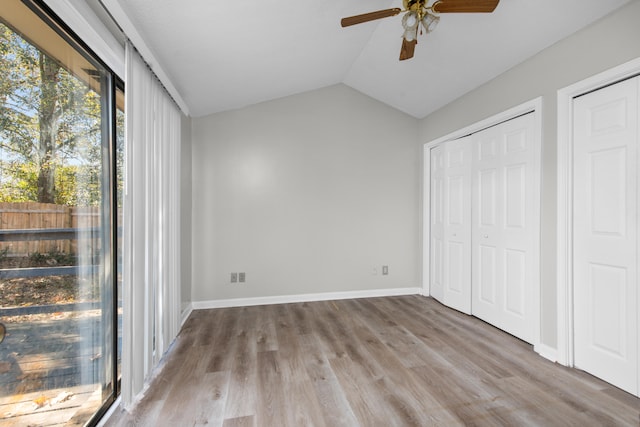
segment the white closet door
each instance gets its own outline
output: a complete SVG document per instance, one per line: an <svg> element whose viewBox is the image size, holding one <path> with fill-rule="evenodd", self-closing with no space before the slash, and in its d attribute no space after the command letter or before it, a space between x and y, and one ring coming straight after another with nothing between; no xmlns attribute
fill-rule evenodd
<svg viewBox="0 0 640 427"><path fill-rule="evenodd" d="M449 142L445 145L444 203L444 300L446 305L468 314L471 313L471 184L471 137L467 137Z"/></svg>
<svg viewBox="0 0 640 427"><path fill-rule="evenodd" d="M471 176L471 154L470 137L465 137L431 149L431 241L431 295L448 306L469 314L471 310L471 210L470 180Z"/></svg>
<svg viewBox="0 0 640 427"><path fill-rule="evenodd" d="M634 78L579 97L574 102L574 305L574 349L575 365L631 393L638 395L638 277L637 272L638 254L637 250L638 196L638 99L640 95L639 78Z"/></svg>
<svg viewBox="0 0 640 427"><path fill-rule="evenodd" d="M444 168L444 145L439 145L431 149L430 204L430 290L431 296L444 304L444 279L443 275L444 265L443 253L444 247Z"/></svg>
<svg viewBox="0 0 640 427"><path fill-rule="evenodd" d="M539 176L539 168L537 164L537 146L534 142L534 114L528 114L500 124L473 135L474 158L472 240L472 314L528 342L533 342L535 316L534 309L534 281L537 276L536 252L538 245L538 204L535 186Z"/></svg>

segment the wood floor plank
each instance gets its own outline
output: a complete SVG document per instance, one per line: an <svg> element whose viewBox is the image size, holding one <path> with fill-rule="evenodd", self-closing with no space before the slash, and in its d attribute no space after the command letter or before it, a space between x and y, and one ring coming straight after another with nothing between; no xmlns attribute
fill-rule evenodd
<svg viewBox="0 0 640 427"><path fill-rule="evenodd" d="M297 304L282 304L281 309L276 314L276 333L278 345L278 354L282 357L296 357L300 355L299 329L296 327L297 319L291 308Z"/></svg>
<svg viewBox="0 0 640 427"><path fill-rule="evenodd" d="M340 333L340 327L336 328L335 324L328 321L327 314L332 312L335 309L326 302L319 302L310 305L310 309L313 314L313 334L317 339L316 345L321 346L323 354L329 359L339 357L343 357L346 353L345 348L346 342L337 339L336 332Z"/></svg>
<svg viewBox="0 0 640 427"><path fill-rule="evenodd" d="M326 425L318 397L310 377L306 369L304 353L295 330L292 326L293 319L292 314L287 305L281 305L276 312L276 317L278 348L278 356L282 361L281 367L284 386L284 396L296 396L296 399L288 399L287 420L287 425L322 426Z"/></svg>
<svg viewBox="0 0 640 427"><path fill-rule="evenodd" d="M194 346L213 346L216 335L214 332L216 330L214 325L221 325L221 320L225 312L222 310L198 310L192 313L197 316L190 316L189 320L195 319L192 326L193 330L190 335L194 336Z"/></svg>
<svg viewBox="0 0 640 427"><path fill-rule="evenodd" d="M310 334L313 329L310 311L310 303L302 303L300 304L291 304L290 309L292 312L295 321L294 324L296 331L299 335L303 335Z"/></svg>
<svg viewBox="0 0 640 427"><path fill-rule="evenodd" d="M190 397L191 401L189 405L183 408L183 411L188 411L193 418L194 422L193 426L201 426L222 427L225 416L225 408L228 397L229 381L230 373L227 371L203 374L196 383L196 393Z"/></svg>
<svg viewBox="0 0 640 427"><path fill-rule="evenodd" d="M159 417L164 405L164 401L160 400L148 400L144 399L129 413L120 408L109 420L108 426L121 427L155 426L162 425L159 421Z"/></svg>
<svg viewBox="0 0 640 427"><path fill-rule="evenodd" d="M498 411L505 405L501 391L496 387L490 388L485 382L482 388L466 382L461 383L458 379L458 373L453 369L427 365L419 367L411 368L411 370L416 376L431 392L440 405L453 415L462 423L466 425L478 424L487 425L519 425L509 414L504 414L498 419L493 419L490 414L494 411Z"/></svg>
<svg viewBox="0 0 640 427"><path fill-rule="evenodd" d="M385 400L390 411L395 414L394 418L400 421L400 425L459 425L458 421L454 415L446 411L441 411L437 400L430 391L416 381L416 376L406 369L398 357L380 341L375 340L370 337L360 344L365 347L372 358L378 361L380 366L384 366L385 374L375 382L380 389L380 393L385 396Z"/></svg>
<svg viewBox="0 0 640 427"><path fill-rule="evenodd" d="M278 345L277 334L275 324L275 314L276 306L265 306L259 308L256 312L257 319L254 326L254 331L257 341L257 352L268 351L278 351Z"/></svg>
<svg viewBox="0 0 640 427"><path fill-rule="evenodd" d="M221 309L223 312L219 325L211 325L213 334L212 351L208 358L207 372L213 372L229 370L232 368L234 352L234 346L237 344L234 338L238 333L236 328L238 323L242 318L243 308L227 308Z"/></svg>
<svg viewBox="0 0 640 427"><path fill-rule="evenodd" d="M236 329L232 339L233 343L226 342L227 338L224 338L228 353L225 358L221 357L216 360L220 361L220 366L228 366L230 374L229 394L223 418L236 418L256 415L255 411L257 400L256 392L257 370L257 341L255 327L258 320L258 311L256 307L248 307L238 312L240 317L236 325Z"/></svg>
<svg viewBox="0 0 640 427"><path fill-rule="evenodd" d="M552 425L563 419L563 415L572 409L564 402L555 400L553 396L542 393L532 384L518 377L514 376L513 377L494 380L504 393L503 401L505 402L507 407L514 409L512 415L519 417L518 424L541 425ZM582 412L578 411L571 417L571 421L567 420L569 425L587 425L596 420L591 420ZM598 423L598 425L616 425L611 423L602 424ZM540 408L546 408L542 412Z"/></svg>
<svg viewBox="0 0 640 427"><path fill-rule="evenodd" d="M162 422L172 423L176 426L181 420L181 418L185 412L190 413L194 423L199 421L199 414L194 413L194 399L199 395L205 391L201 389L201 383L200 379L204 373L204 365L202 356L196 350L186 356L181 364L181 368L180 375L174 378L167 378L165 373L161 372L159 377L163 379L163 384L169 385L170 389L164 400L163 408L159 416Z"/></svg>
<svg viewBox="0 0 640 427"><path fill-rule="evenodd" d="M226 419L223 424L223 427L257 427L255 423L255 416L245 416L247 417L242 417Z"/></svg>
<svg viewBox="0 0 640 427"><path fill-rule="evenodd" d="M286 376L294 375L296 380L284 382L283 394L285 397L295 396L295 399L287 399L287 403L285 412L286 416L286 421L285 425L296 426L315 426L320 427L327 426L316 391L311 380L300 367L300 361L295 358L288 360L296 362L289 367L296 366L293 368L282 369L291 371L283 375Z"/></svg>
<svg viewBox="0 0 640 427"><path fill-rule="evenodd" d="M343 358L330 360L331 367L336 376L357 419L360 426L372 426L388 424L389 420L388 414L384 409L384 396L380 394L378 389L375 385L375 381L369 377L361 374L361 366L355 363L350 358L347 357Z"/></svg>
<svg viewBox="0 0 640 427"><path fill-rule="evenodd" d="M303 335L301 341L303 350L306 355L305 360L305 367L312 383L325 421L328 426L352 426L357 425L357 420L341 386L332 369L328 359L319 346L319 340L312 335Z"/></svg>
<svg viewBox="0 0 640 427"><path fill-rule="evenodd" d="M415 377L404 366L401 359L401 355L397 354L382 341L376 331L379 329L399 327L388 315L371 317L371 306L360 300L355 302L358 307L353 312L364 314L360 316L351 316L354 332L352 339L357 339L358 347L367 354L365 360L376 363L382 373L375 383L379 394L383 395L387 407L394 415L393 419L397 421L402 425L432 425L436 424L449 425L457 425L457 420L447 412L438 410L438 404L431 394L415 382Z"/></svg>
<svg viewBox="0 0 640 427"><path fill-rule="evenodd" d="M264 351L257 354L258 377L257 386L257 392L263 397L257 401L256 414L256 422L258 425L273 426L282 426L286 425L286 410L287 402L283 394L284 385L281 376L280 361L275 351Z"/></svg>
<svg viewBox="0 0 640 427"><path fill-rule="evenodd" d="M559 366L535 354L531 346L477 319L452 310L429 298L414 296L391 297L193 311L183 327L146 395L130 414L120 411L108 422L109 426L149 425L160 426L187 425L236 426L458 426L623 426L640 425L640 400L584 372Z"/></svg>

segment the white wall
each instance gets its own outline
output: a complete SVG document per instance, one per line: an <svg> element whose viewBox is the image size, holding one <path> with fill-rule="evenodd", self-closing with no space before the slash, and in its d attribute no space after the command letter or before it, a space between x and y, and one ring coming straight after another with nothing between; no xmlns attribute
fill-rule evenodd
<svg viewBox="0 0 640 427"><path fill-rule="evenodd" d="M561 88L640 56L640 1L632 1L631 3L587 28L552 46L530 59L430 115L420 122L420 145L539 96L543 96L542 210L541 277L542 343L555 349L557 343L556 304L556 143L557 122L556 91Z"/></svg>
<svg viewBox="0 0 640 427"><path fill-rule="evenodd" d="M191 260L192 228L191 230L192 200L192 161L191 138L191 119L183 114L181 124L181 195L181 233L180 237L181 243L181 311L184 312L189 306L192 300L191 293L191 275L192 271Z"/></svg>
<svg viewBox="0 0 640 427"><path fill-rule="evenodd" d="M193 161L193 252L192 299L197 302L224 299L413 287L420 286L420 152L417 120L342 85L330 87L211 116L193 119L192 149ZM247 284L230 284L230 272L246 272ZM381 265L389 265L390 275L380 275Z"/></svg>

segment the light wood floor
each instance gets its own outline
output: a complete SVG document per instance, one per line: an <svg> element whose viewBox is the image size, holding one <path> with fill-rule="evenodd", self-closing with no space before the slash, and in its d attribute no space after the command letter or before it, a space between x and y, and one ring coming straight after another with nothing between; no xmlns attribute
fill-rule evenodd
<svg viewBox="0 0 640 427"><path fill-rule="evenodd" d="M352 426L457 425L616 426L637 426L640 422L640 400L580 371L562 367L537 356L529 345L476 319L446 308L430 298L407 296L194 311L185 324L160 373L153 382L149 392L130 415L118 410L107 425L181 426L192 425L225 426Z"/></svg>

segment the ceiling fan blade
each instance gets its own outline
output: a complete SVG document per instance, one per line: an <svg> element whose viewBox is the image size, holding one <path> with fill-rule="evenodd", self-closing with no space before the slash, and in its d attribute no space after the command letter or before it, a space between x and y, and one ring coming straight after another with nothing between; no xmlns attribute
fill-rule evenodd
<svg viewBox="0 0 640 427"><path fill-rule="evenodd" d="M407 41L407 40L403 38L403 40L400 55L400 61L412 58L414 55L415 47L417 43L417 40Z"/></svg>
<svg viewBox="0 0 640 427"><path fill-rule="evenodd" d="M391 9L381 10L364 14L343 18L341 21L341 26L345 27L370 21L380 19L397 15L401 12L401 8L393 8Z"/></svg>
<svg viewBox="0 0 640 427"><path fill-rule="evenodd" d="M432 6L432 10L437 13L489 13L494 11L500 0L437 0Z"/></svg>

